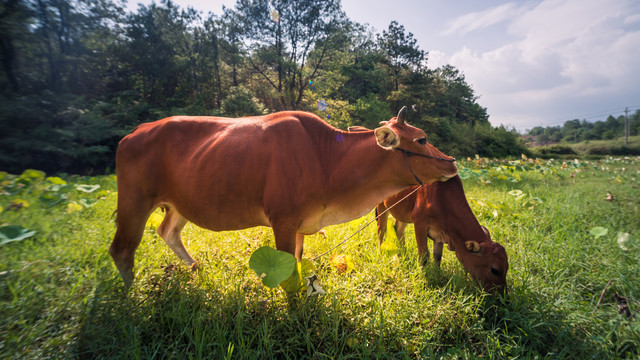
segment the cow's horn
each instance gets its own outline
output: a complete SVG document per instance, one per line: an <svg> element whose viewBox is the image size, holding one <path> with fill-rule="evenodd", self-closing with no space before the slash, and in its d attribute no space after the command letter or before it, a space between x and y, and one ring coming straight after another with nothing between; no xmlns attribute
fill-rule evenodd
<svg viewBox="0 0 640 360"><path fill-rule="evenodd" d="M403 106L399 112L397 116L397 123L401 123L401 124L405 122L405 116L407 112L407 107L405 106Z"/></svg>

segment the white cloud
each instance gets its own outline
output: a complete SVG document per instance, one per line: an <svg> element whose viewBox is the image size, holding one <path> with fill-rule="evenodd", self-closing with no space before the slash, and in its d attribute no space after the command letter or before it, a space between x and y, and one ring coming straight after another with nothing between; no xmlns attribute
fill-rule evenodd
<svg viewBox="0 0 640 360"><path fill-rule="evenodd" d="M456 34L461 36L471 32L491 26L507 20L515 16L522 11L514 2L510 2L483 11L466 14L458 17L452 20L442 34L445 35L451 35Z"/></svg>
<svg viewBox="0 0 640 360"><path fill-rule="evenodd" d="M503 22L510 36L515 40L505 45L484 51L475 50L472 44L463 47L449 56L437 51L430 52L430 64L440 65L448 62L463 71L468 81L481 97L480 104L488 109L493 124L531 121L535 118L541 119L558 116L568 104L576 103L578 98L588 102L582 109L590 113L589 106L595 106L598 101L611 101L619 93L639 93L637 79L640 79L640 69L637 65L640 54L640 29L630 30L629 26L639 23L640 10L629 1L544 0L535 6L519 6L509 3L483 11L460 16L451 22L445 33L450 35L459 34L468 35ZM601 107L611 108L612 104L600 104Z"/></svg>

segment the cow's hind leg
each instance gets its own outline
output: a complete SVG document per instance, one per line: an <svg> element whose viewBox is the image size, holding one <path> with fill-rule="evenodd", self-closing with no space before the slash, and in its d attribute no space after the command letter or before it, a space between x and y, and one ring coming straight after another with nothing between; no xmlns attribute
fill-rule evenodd
<svg viewBox="0 0 640 360"><path fill-rule="evenodd" d="M400 247L404 247L405 245L405 231L407 224L407 223L397 220L395 222L395 227L396 235L398 239Z"/></svg>
<svg viewBox="0 0 640 360"><path fill-rule="evenodd" d="M434 255L434 265L439 269L440 265L442 259L444 243L434 240L433 257Z"/></svg>
<svg viewBox="0 0 640 360"><path fill-rule="evenodd" d="M420 222L414 222L415 234L418 251L419 261L421 266L425 266L429 260L428 235L428 226Z"/></svg>
<svg viewBox="0 0 640 360"><path fill-rule="evenodd" d="M141 241L146 222L152 210L152 204L145 205L143 201L128 201L124 202L119 199L118 204L117 217L116 221L117 227L114 237L109 249L109 252L116 266L120 273L126 288L130 287L134 278L133 270L134 264L135 252Z"/></svg>
<svg viewBox="0 0 640 360"><path fill-rule="evenodd" d="M375 215L377 219L377 229L379 244L380 246L383 242L385 237L387 225L388 217L388 212L384 213L386 207L383 202L377 205L375 211Z"/></svg>
<svg viewBox="0 0 640 360"><path fill-rule="evenodd" d="M181 232L188 221L173 208L174 207L165 206L166 212L165 218L158 228L158 233L179 258L193 269L198 269L198 264L186 250L183 244L181 236Z"/></svg>

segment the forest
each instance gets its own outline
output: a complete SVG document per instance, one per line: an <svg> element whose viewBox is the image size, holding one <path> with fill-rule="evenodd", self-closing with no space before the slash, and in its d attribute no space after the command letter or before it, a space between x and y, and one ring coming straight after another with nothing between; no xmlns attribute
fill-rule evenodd
<svg viewBox="0 0 640 360"><path fill-rule="evenodd" d="M625 128L626 116L622 115L617 117L610 115L604 121L588 122L585 120L575 119L567 121L561 126L535 127L527 132L528 135L536 137L536 141L538 145L546 145L552 143L558 143L562 141L570 143L593 140L609 140L624 136L625 132ZM640 135L640 108L629 116L629 135L632 136Z"/></svg>
<svg viewBox="0 0 640 360"><path fill-rule="evenodd" d="M136 12L126 12L123 3L116 0L3 0L0 4L0 53L2 65L0 81L0 169L16 174L29 167L51 172L97 174L113 172L114 153L118 141L138 124L173 115L241 116L263 114L283 110L303 110L313 112L340 129L356 124L371 128L395 115L402 106L409 106L408 121L426 131L432 144L454 156L506 157L529 153L515 129L490 126L487 112L461 70L449 65L436 68L429 67L428 52L418 47L415 37L396 21L380 32L350 20L342 10L340 0L239 0L233 8L224 8L221 14L204 14L191 8L181 8L170 0L139 6Z"/></svg>

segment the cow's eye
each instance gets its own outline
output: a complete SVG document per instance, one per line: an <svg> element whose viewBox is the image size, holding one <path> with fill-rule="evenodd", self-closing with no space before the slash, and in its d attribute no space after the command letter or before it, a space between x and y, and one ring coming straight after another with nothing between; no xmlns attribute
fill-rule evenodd
<svg viewBox="0 0 640 360"><path fill-rule="evenodd" d="M426 145L427 141L426 137L424 137L414 140L417 142L421 145Z"/></svg>
<svg viewBox="0 0 640 360"><path fill-rule="evenodd" d="M499 276L501 275L501 271L493 267L491 267L491 273L495 275L495 276Z"/></svg>

